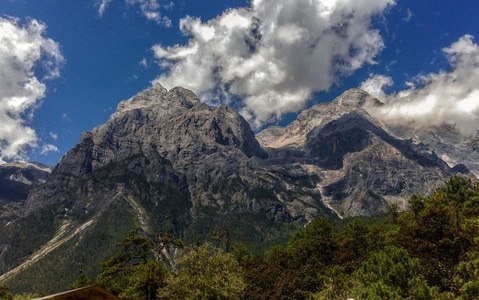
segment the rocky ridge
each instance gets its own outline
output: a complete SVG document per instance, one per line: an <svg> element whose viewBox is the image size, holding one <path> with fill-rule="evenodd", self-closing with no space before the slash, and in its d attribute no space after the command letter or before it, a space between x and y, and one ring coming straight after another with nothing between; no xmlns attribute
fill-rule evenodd
<svg viewBox="0 0 479 300"><path fill-rule="evenodd" d="M0 227L2 227L9 222L20 216L23 203L34 186L44 183L51 172L51 168L47 166L37 163L29 163L16 162L10 163L0 164Z"/></svg>
<svg viewBox="0 0 479 300"><path fill-rule="evenodd" d="M368 113L368 109L380 107L382 103L360 89L350 89L329 103L316 105L302 112L295 121L285 127L269 127L257 135L257 139L268 152L271 157L281 157L294 152L296 157L302 157L303 161L318 168L318 172L322 175L320 188L324 203L341 216L355 216L368 215L387 211L393 203L400 209L406 209L411 195L417 193L427 193L431 191L447 177L457 173L473 176L466 166L460 161L452 162L443 160L444 156L437 154L433 144L423 144L415 142L408 136L403 134L398 130L385 124ZM443 145L451 148L454 140L444 141ZM403 133L408 131L403 128Z"/></svg>

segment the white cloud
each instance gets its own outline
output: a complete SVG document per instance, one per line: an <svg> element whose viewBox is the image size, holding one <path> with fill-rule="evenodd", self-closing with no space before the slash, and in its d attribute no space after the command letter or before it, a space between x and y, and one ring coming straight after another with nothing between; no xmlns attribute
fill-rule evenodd
<svg viewBox="0 0 479 300"><path fill-rule="evenodd" d="M162 5L156 0L124 0L129 5L138 5L140 8L143 15L148 19L154 21L158 24L168 27L172 27L172 20L167 17L162 15L159 9L171 9L174 5L171 0L168 4Z"/></svg>
<svg viewBox="0 0 479 300"><path fill-rule="evenodd" d="M71 118L67 115L69 114L63 113L62 112L61 119L63 122L71 122Z"/></svg>
<svg viewBox="0 0 479 300"><path fill-rule="evenodd" d="M28 148L37 147L38 139L34 130L27 125L28 121L32 118L33 112L40 104L40 100L45 96L46 87L42 80L55 78L59 76L59 70L64 61L57 43L44 36L46 25L34 19L28 20L26 24L20 24L18 19L7 17L0 17L0 125L0 161L15 159L24 159ZM34 72L38 65L42 65L44 72L43 78L39 80Z"/></svg>
<svg viewBox="0 0 479 300"><path fill-rule="evenodd" d="M406 22L408 22L412 19L413 15L413 14L410 9L407 9L406 14L406 15L402 20Z"/></svg>
<svg viewBox="0 0 479 300"><path fill-rule="evenodd" d="M371 74L369 79L365 81L360 85L360 89L362 89L366 91L375 97L379 99L386 99L389 97L385 94L384 89L393 85L393 81L391 77L385 76L383 75Z"/></svg>
<svg viewBox="0 0 479 300"><path fill-rule="evenodd" d="M125 0L126 5L134 6L138 5L141 11L141 14L148 19L155 22L160 25L171 27L172 23L171 19L166 16L162 15L161 10L170 10L174 7L174 2L170 1L161 5L159 1L166 2L165 0ZM98 13L100 17L103 15L107 7L112 0L96 0L95 6L98 7Z"/></svg>
<svg viewBox="0 0 479 300"><path fill-rule="evenodd" d="M125 83L133 82L134 81L138 80L139 77L136 75L134 74L132 75L127 78L126 77Z"/></svg>
<svg viewBox="0 0 479 300"><path fill-rule="evenodd" d="M50 144L46 144L42 146L40 153L40 155L46 155L50 152L59 152L59 149L54 145Z"/></svg>
<svg viewBox="0 0 479 300"><path fill-rule="evenodd" d="M99 16L103 16L103 14L107 6L112 0L98 0L96 4L96 5L98 8L98 12Z"/></svg>
<svg viewBox="0 0 479 300"><path fill-rule="evenodd" d="M144 56L143 58L139 63L139 65L145 68L149 67L148 66L148 62L146 58Z"/></svg>
<svg viewBox="0 0 479 300"><path fill-rule="evenodd" d="M193 90L205 101L211 104L238 101L235 105L241 108L241 112L254 126L259 127L265 123L275 121L288 112L295 112L303 108L308 100L314 92L327 90L342 77L349 75L366 64L374 64L374 57L385 47L378 31L372 28L371 18L385 10L388 6L396 4L394 0L370 0L366 6L362 1L351 0L303 1L299 6L297 1L289 0L268 1L264 0L253 0L250 7L226 10L221 16L205 22L189 16L180 20L180 30L190 37L188 44L169 47L154 45L153 50L165 72L155 80L168 88L180 86Z"/></svg>
<svg viewBox="0 0 479 300"><path fill-rule="evenodd" d="M49 132L50 137L54 140L57 140L58 138L58 134L53 132Z"/></svg>
<svg viewBox="0 0 479 300"><path fill-rule="evenodd" d="M373 76L360 86L387 104L377 113L387 122L397 122L401 123L414 121L418 125L430 126L439 125L443 123L455 124L465 135L476 134L479 129L479 45L474 43L472 35L465 35L449 47L442 49L450 62L451 70L428 74L417 77L414 82L407 83L409 88L394 94L385 94L383 88L392 83L392 79L381 75Z"/></svg>

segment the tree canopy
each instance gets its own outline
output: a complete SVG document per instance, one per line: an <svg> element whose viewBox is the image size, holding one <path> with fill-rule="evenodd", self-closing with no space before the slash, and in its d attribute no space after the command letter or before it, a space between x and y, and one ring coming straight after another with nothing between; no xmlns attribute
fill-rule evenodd
<svg viewBox="0 0 479 300"><path fill-rule="evenodd" d="M125 299L372 299L479 299L479 184L461 176L453 176L441 187L428 196L415 195L410 198L410 209L400 212L393 208L388 214L365 218L355 218L334 222L325 218L317 218L292 234L287 244L274 246L261 255L253 255L244 244L236 243L227 235L227 244L219 234L212 236L212 241L220 242L221 249L209 242L194 244L184 248L182 243L168 235L158 235L157 241L132 231L119 246L119 253L103 264L103 271L95 278L80 278L77 283L89 284L96 283ZM165 245L172 245L175 255L174 263L161 257L166 250ZM7 286L0 286L0 295L9 295Z"/></svg>

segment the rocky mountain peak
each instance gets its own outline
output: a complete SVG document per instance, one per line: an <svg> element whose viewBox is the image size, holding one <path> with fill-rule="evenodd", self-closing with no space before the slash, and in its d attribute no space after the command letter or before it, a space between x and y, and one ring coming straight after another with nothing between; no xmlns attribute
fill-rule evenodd
<svg viewBox="0 0 479 300"><path fill-rule="evenodd" d="M154 86L141 92L129 99L120 102L115 113L111 116L114 118L128 111L145 108L151 108L157 111L162 111L165 113L171 110L185 109L189 109L194 106L201 103L200 99L190 90L180 87L176 87L170 90L169 91L157 82Z"/></svg>
<svg viewBox="0 0 479 300"><path fill-rule="evenodd" d="M300 113L295 121L291 123L286 127L282 128L277 126L267 128L258 134L257 138L262 146L267 147L277 148L286 146L295 148L304 146L307 134L315 128L318 129L332 121L337 119L344 115L354 111L357 111L365 115L369 115L364 108L371 106L383 105L380 101L374 98L364 91L359 89L349 89L339 96L333 101L329 103L324 103L318 104Z"/></svg>
<svg viewBox="0 0 479 300"><path fill-rule="evenodd" d="M351 109L357 109L362 108L366 106L372 106L383 105L380 101L373 97L363 90L354 88L346 91L335 99L332 104L339 106L344 107Z"/></svg>
<svg viewBox="0 0 479 300"><path fill-rule="evenodd" d="M253 156L264 157L265 154L256 140L254 134L246 120L230 107L224 104L213 108L204 103L190 90L180 87L173 88L169 91L159 84L157 84L120 103L117 110L106 123L95 128L90 132L83 133L79 144L72 149L63 159L58 168L59 172L82 176L110 163L122 161L134 155L149 153L153 148L164 157L176 165L182 165L191 162L196 164L197 154L211 153L222 153L226 155L232 155L231 151L241 151L233 155L240 157L241 153L249 157Z"/></svg>

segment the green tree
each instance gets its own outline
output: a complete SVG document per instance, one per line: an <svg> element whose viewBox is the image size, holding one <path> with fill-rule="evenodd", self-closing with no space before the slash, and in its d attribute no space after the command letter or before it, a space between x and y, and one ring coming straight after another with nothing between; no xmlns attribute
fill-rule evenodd
<svg viewBox="0 0 479 300"><path fill-rule="evenodd" d="M317 218L308 223L304 228L294 232L288 244L288 250L296 256L302 259L311 261L323 265L327 265L331 263L334 257L334 251L336 250L337 246L333 237L334 224L329 220L325 218Z"/></svg>
<svg viewBox="0 0 479 300"><path fill-rule="evenodd" d="M209 235L211 240L217 243L220 248L224 249L224 251L229 252L231 251L231 248L233 244L233 241L230 230L227 228L222 228L216 227L215 229L211 230Z"/></svg>
<svg viewBox="0 0 479 300"><path fill-rule="evenodd" d="M337 240L338 246L334 256L335 262L345 267L347 272L351 273L358 269L361 264L366 258L371 248L377 249L376 247L378 246L376 242L377 236L373 236L373 232L369 226L365 225L364 220L356 218L348 224L345 230L337 234Z"/></svg>
<svg viewBox="0 0 479 300"><path fill-rule="evenodd" d="M103 268L102 273L96 278L96 283L104 287L111 292L123 298L130 299L142 299L149 300L156 299L156 294L159 288L164 286L168 271L164 265L160 260L156 259L155 244L151 239L137 235L135 231L131 231L124 241L117 245L122 249L119 253L103 264Z"/></svg>
<svg viewBox="0 0 479 300"><path fill-rule="evenodd" d="M347 299L350 282L350 277L346 273L344 267L339 265L335 265L319 276L319 278L322 283L322 290L319 292L311 295L311 299L331 300L336 299Z"/></svg>
<svg viewBox="0 0 479 300"><path fill-rule="evenodd" d="M41 296L40 294L30 293L23 293L25 294L15 295L13 298L13 300L30 300L36 298L40 298Z"/></svg>
<svg viewBox="0 0 479 300"><path fill-rule="evenodd" d="M462 209L463 219L461 223L461 226L469 240L472 240L473 246L464 259L457 265L457 273L453 280L459 287L459 299L479 299L479 252L478 248L479 242L479 192L479 183L476 182L472 187L468 197L464 200Z"/></svg>
<svg viewBox="0 0 479 300"><path fill-rule="evenodd" d="M241 242L237 242L239 243L236 243L232 246L231 253L236 260L240 265L242 267L243 267L252 263L254 259L254 257L248 249L246 245Z"/></svg>
<svg viewBox="0 0 479 300"><path fill-rule="evenodd" d="M242 269L232 254L224 252L208 243L198 246L194 246L190 249L178 260L178 270L168 277L166 286L157 293L161 299L240 299L245 287Z"/></svg>
<svg viewBox="0 0 479 300"><path fill-rule="evenodd" d="M410 198L411 210L402 214L399 219L401 228L397 239L398 245L408 250L411 256L419 259L422 272L425 276L430 286L438 286L441 291L457 292L457 285L452 279L459 261L471 247L475 236L479 231L479 223L477 222L478 191L469 179L458 176L452 176L445 184L427 197L415 196Z"/></svg>
<svg viewBox="0 0 479 300"><path fill-rule="evenodd" d="M455 283L459 285L459 292L460 296L459 299L470 300L475 299L479 299L479 251L475 249L467 253L466 259L460 262L457 267L457 273L454 279Z"/></svg>
<svg viewBox="0 0 479 300"><path fill-rule="evenodd" d="M245 266L247 287L244 298L251 299L306 299L310 294L319 290L321 285L321 281L317 274L322 272L328 268L333 262L337 245L335 241L333 232L334 224L326 218L318 218L313 220L303 228L293 233L288 243L287 247L276 246L266 252L264 259L255 258Z"/></svg>
<svg viewBox="0 0 479 300"><path fill-rule="evenodd" d="M74 289L83 287L88 286L94 284L95 280L92 278L88 278L84 273L80 273L76 281L75 281L71 284L71 288Z"/></svg>
<svg viewBox="0 0 479 300"><path fill-rule="evenodd" d="M7 285L3 284L0 284L0 300L11 300L13 299L13 295L11 293Z"/></svg>
<svg viewBox="0 0 479 300"><path fill-rule="evenodd" d="M374 253L352 276L352 287L348 296L357 299L434 299L438 294L438 290L429 287L425 278L420 273L420 268L419 261L410 257L408 253L405 249L394 247L387 247L385 250Z"/></svg>

